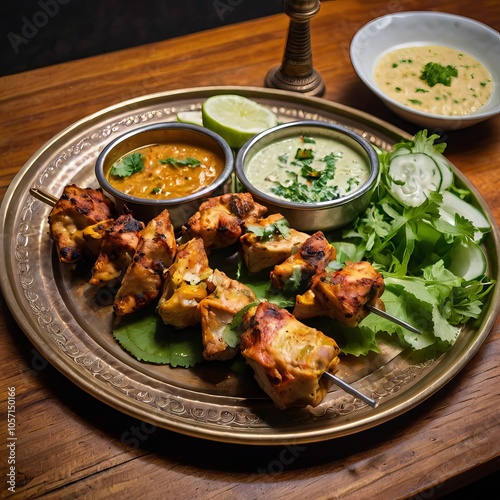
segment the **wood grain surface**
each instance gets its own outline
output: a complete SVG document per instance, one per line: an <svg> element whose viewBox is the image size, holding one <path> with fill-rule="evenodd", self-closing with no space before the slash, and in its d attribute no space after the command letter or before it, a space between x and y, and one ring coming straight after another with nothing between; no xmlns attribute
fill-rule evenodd
<svg viewBox="0 0 500 500"><path fill-rule="evenodd" d="M496 323L485 343L465 368L444 388L411 411L387 423L352 436L310 445L249 447L199 440L150 426L110 408L75 386L39 355L13 319L2 296L0 300L0 383L1 393L0 452L2 476L0 496L18 498L142 498L303 499L439 498L483 476L500 470L500 319ZM288 25L286 15L277 15L188 36L0 78L0 158L0 200L19 169L49 139L73 123L108 106L130 98L161 91L212 85L262 86L268 70L281 62ZM415 134L418 128L396 117L364 87L349 63L349 42L358 29L375 17L396 11L431 10L462 14L500 29L500 5L497 0L469 2L414 0L379 1L323 1L320 12L311 22L313 62L326 84L325 98L362 110ZM500 116L467 129L446 132L447 157L468 177L488 203L497 221L500 221ZM6 406L10 387L16 392L16 494L7 491Z"/></svg>

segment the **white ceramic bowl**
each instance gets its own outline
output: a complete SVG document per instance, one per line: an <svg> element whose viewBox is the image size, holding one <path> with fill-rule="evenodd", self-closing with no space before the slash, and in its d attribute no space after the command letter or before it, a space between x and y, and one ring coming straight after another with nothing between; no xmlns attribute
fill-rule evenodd
<svg viewBox="0 0 500 500"><path fill-rule="evenodd" d="M465 17L439 12L416 12L412 11L386 15L373 20L360 29L352 39L350 47L350 55L352 64L359 77L368 87L375 94L395 113L408 121L426 128L450 130L458 129L473 125L500 113L500 34L489 26ZM374 70L380 58L391 50L414 45L440 45L462 50L476 59L486 67L492 75L494 82L494 92L487 104L476 112L466 116L446 116L422 112L401 104L390 98L379 89L374 80Z"/></svg>

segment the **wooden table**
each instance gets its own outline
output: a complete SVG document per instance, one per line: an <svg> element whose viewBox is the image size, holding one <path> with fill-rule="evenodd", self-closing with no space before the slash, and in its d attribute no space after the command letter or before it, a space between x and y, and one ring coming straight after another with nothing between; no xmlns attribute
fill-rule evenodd
<svg viewBox="0 0 500 500"><path fill-rule="evenodd" d="M437 498L500 469L500 368L500 319L475 357L446 387L406 414L370 430L331 441L294 448L266 446L249 447L199 440L160 429L148 435L141 423L109 407L79 389L41 358L12 318L2 297L0 311L1 414L5 416L9 387L16 387L17 457L16 498L30 498L45 495L49 498L85 497L90 498L194 498L356 498ZM262 86L266 72L281 61L288 24L284 14L162 42L11 76L0 79L1 159L0 198L23 163L52 136L81 118L125 99L155 92L197 86L226 85ZM414 0L395 1L323 1L319 14L311 22L314 65L326 82L326 99L361 109L413 133L419 129L395 117L363 86L351 67L348 50L351 37L364 24L375 17L397 10L438 10L464 15L500 29L500 4L495 0L469 2ZM447 156L476 186L500 222L500 116L471 128L446 133ZM2 417L1 438L2 497L6 492L6 421Z"/></svg>

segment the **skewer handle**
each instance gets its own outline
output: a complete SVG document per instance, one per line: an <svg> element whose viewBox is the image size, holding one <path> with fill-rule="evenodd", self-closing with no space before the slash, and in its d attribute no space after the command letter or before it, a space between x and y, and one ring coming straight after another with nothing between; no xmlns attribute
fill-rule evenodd
<svg viewBox="0 0 500 500"><path fill-rule="evenodd" d="M35 198L43 202L52 207L57 203L58 199L54 196L40 189L36 188L30 188L30 194Z"/></svg>
<svg viewBox="0 0 500 500"><path fill-rule="evenodd" d="M328 372L324 372L323 375L329 379L335 384L351 395L360 399L367 404L373 408L377 408L379 403L379 402L367 396L351 386L336 376Z"/></svg>

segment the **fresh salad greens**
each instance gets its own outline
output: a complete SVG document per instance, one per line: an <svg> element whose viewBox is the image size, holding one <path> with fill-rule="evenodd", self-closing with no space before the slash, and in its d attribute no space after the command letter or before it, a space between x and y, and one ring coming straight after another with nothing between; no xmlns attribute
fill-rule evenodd
<svg viewBox="0 0 500 500"><path fill-rule="evenodd" d="M384 277L385 289L382 299L387 312L420 329L423 333L418 335L372 313L355 328L348 328L329 319L319 318L313 325L336 339L344 353L358 356L379 351L379 342L389 337L403 346L417 351L429 357L435 357L450 348L456 340L464 324L480 317L496 281L487 276L487 259L480 245L483 238L492 228L483 213L468 202L470 193L455 184L452 170L443 154L445 144L435 144L438 135L430 135L424 130L415 135L412 141L401 141L389 152L379 152L381 175L379 186L367 210L347 228L326 235L337 251L337 258L329 267L339 269L348 261L369 260ZM199 337L183 337L185 343L179 343L179 332L158 334L159 325L156 316L154 321L142 317L116 329L114 333L121 345L139 359L159 363L175 363L180 366L190 366L201 359ZM284 292L275 292L270 285L269 271L250 276L238 254L225 255L223 250L210 254L211 265L252 288L259 300L268 300L282 307L294 307L295 293L293 276ZM251 230L264 237L277 232L285 236L290 229L284 219L268 227L252 226ZM228 331L227 338L234 345L234 334Z"/></svg>
<svg viewBox="0 0 500 500"><path fill-rule="evenodd" d="M485 234L491 230L489 223L480 211L466 201L470 193L455 185L451 169L443 155L445 144L434 145L437 135L427 136L427 130L415 134L413 141L402 141L389 153L380 153L381 179L377 193L365 213L358 218L351 227L343 231L341 241L334 243L350 260L367 259L383 275L386 288L382 297L387 311L422 330L424 335L417 335L373 314L368 316L358 327L357 338L365 338L365 343L357 343L353 351L349 344L349 332L344 332L346 339L343 351L358 355L376 349L376 339L380 331L395 335L403 346L419 350L424 348L436 354L446 351L455 341L464 323L480 316L485 300L496 282L486 276L487 260L479 244ZM421 169L411 169L414 164L427 166L432 160L434 167L428 174L435 176L439 170L441 182L432 189ZM407 157L409 163L405 180L394 180L394 162L399 170ZM401 196L401 193L417 192L423 201L417 203L414 196Z"/></svg>

